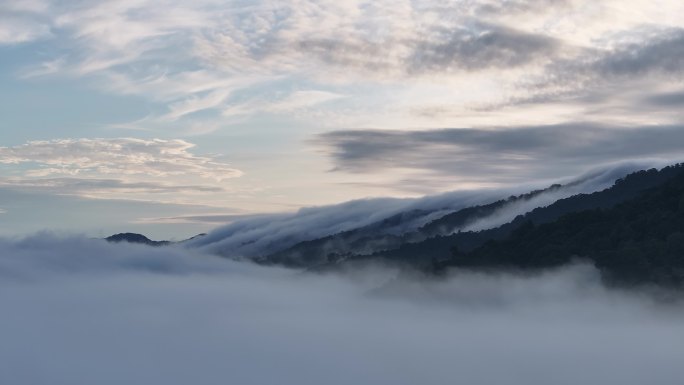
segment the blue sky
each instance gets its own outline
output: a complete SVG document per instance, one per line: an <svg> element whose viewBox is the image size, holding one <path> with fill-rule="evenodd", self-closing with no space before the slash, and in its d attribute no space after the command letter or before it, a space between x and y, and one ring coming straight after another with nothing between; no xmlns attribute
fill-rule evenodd
<svg viewBox="0 0 684 385"><path fill-rule="evenodd" d="M141 231L159 238L182 238L217 226L230 218L259 213L292 211L303 207L377 196L413 197L455 190L547 184L605 164L641 159L673 162L682 159L684 87L684 5L681 1L554 0L466 1L353 1L271 0L255 1L175 0L67 1L25 0L0 3L0 234L17 235L48 229L103 235L119 231Z"/></svg>

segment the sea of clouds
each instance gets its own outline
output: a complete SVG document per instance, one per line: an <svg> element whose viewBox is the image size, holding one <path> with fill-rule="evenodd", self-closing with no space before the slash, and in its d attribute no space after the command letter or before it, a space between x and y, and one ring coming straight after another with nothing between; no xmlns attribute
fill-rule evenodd
<svg viewBox="0 0 684 385"><path fill-rule="evenodd" d="M622 291L603 287L595 268L580 265L530 276L515 274L480 274L455 271L441 279L402 273L390 268L376 267L325 275L253 265L178 248L106 243L102 240L41 234L26 238L0 240L0 383L16 385L131 384L159 385L382 384L598 384L680 384L684 374L684 309L676 294L656 295L654 291Z"/></svg>

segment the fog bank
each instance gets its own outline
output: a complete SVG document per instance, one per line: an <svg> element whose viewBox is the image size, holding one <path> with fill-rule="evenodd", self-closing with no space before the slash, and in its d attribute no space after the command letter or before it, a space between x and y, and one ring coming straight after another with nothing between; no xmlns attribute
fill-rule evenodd
<svg viewBox="0 0 684 385"><path fill-rule="evenodd" d="M314 275L232 261L176 249L110 243L76 237L59 238L44 234L21 240L0 240L0 383L17 385L126 384L166 385L255 384L498 384L680 384L684 374L684 313L679 302L657 303L649 295L608 290L600 284L596 270L588 266L575 266L535 276L490 275L455 272L445 281L406 276L389 269L376 268L342 274Z"/></svg>

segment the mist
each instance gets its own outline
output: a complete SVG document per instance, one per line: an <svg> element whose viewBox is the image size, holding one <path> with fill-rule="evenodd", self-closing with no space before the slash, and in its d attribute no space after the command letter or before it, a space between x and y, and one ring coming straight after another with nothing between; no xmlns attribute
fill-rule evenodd
<svg viewBox="0 0 684 385"><path fill-rule="evenodd" d="M590 193L610 187L617 179L631 172L661 164L655 160L641 160L616 163L595 168L575 177L532 185L521 185L516 188L471 190L457 191L411 199L380 198L355 200L334 205L303 208L294 213L271 214L242 219L218 228L206 235L187 242L186 246L229 257L252 257L265 255L285 249L298 243L373 224L399 213L416 212L414 219L403 219L399 225L382 229L387 234L398 235L412 231L429 222L465 207L489 203L515 195L526 193L532 190L545 188L556 182L563 183L562 187L544 192L526 201L509 203L490 215L483 217L461 229L465 231L476 231L496 227L511 221L517 216L539 207L546 206L560 199L583 193ZM454 232L460 229L449 229Z"/></svg>
<svg viewBox="0 0 684 385"><path fill-rule="evenodd" d="M561 187L557 189L548 190L529 199L525 200L509 202L491 214L477 219L458 230L467 231L477 231L494 228L513 221L518 215L522 215L540 207L545 207L559 200L579 194L586 194L605 189L613 185L616 180L636 170L649 168L655 165L664 166L655 162L634 162L628 161L598 168L589 171L577 177L563 181Z"/></svg>
<svg viewBox="0 0 684 385"><path fill-rule="evenodd" d="M535 275L505 274L482 274L454 271L444 279L409 274L378 266L334 274L318 275L240 262L173 247L153 248L139 245L110 244L100 240L39 234L25 239L0 239L0 384L167 384L318 384L602 384L680 384L684 374L680 360L684 353L684 313L676 294L669 294L667 302L650 291L621 291L604 287L595 268L581 264Z"/></svg>

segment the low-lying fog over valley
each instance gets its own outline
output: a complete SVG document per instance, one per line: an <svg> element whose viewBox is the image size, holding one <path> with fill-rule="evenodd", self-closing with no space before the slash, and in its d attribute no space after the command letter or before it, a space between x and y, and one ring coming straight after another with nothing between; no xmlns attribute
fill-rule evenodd
<svg viewBox="0 0 684 385"><path fill-rule="evenodd" d="M545 384L680 384L684 374L680 359L684 352L684 315L680 295L652 288L629 291L605 287L593 266L576 265L537 274L450 272L448 276L437 279L376 266L358 270L320 275L238 262L173 247L159 248L45 234L28 238L0 241L0 372L0 383L69 385L77 383L118 384L393 384Z"/></svg>

